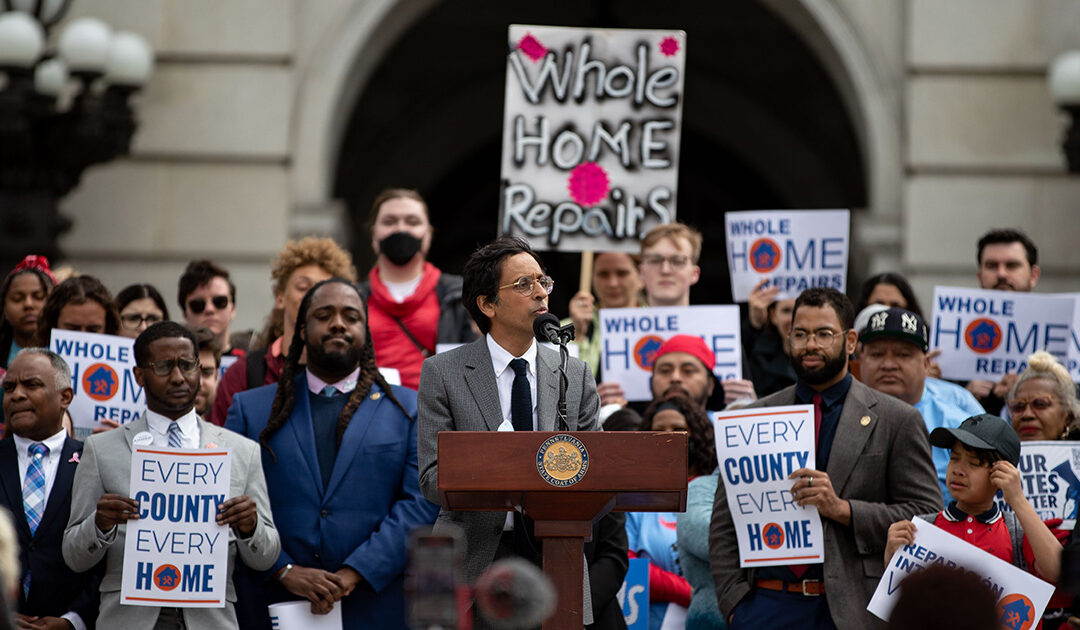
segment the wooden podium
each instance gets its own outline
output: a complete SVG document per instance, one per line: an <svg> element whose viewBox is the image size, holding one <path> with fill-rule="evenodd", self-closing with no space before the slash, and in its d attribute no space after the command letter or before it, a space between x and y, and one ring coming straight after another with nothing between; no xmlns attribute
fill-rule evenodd
<svg viewBox="0 0 1080 630"><path fill-rule="evenodd" d="M687 487L687 434L681 433L637 432L440 432L438 436L438 485L443 508L456 511L512 511L518 506L533 519L535 535L543 540L543 572L553 581L558 597L556 612L543 625L544 630L583 628L583 543L591 537L593 522L610 511L634 512L685 511Z"/></svg>

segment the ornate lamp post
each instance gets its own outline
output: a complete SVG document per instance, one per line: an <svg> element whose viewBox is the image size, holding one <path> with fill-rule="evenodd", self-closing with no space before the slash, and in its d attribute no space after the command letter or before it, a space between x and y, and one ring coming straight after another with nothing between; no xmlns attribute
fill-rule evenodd
<svg viewBox="0 0 1080 630"><path fill-rule="evenodd" d="M114 32L105 22L91 17L71 21L59 34L55 52L46 48L46 30L58 22L67 10L71 0L0 0L0 275L27 254L34 253L57 259L61 257L56 238L71 227L71 221L59 213L58 203L77 185L84 170L91 165L108 162L129 152L131 138L137 125L129 98L147 82L153 67L153 53L146 41L134 33Z"/></svg>
<svg viewBox="0 0 1080 630"><path fill-rule="evenodd" d="M1070 124L1062 143L1062 147L1066 157L1069 173L1080 173L1080 51L1069 51L1060 55L1052 62L1049 72L1049 80L1051 95L1058 106L1069 114Z"/></svg>

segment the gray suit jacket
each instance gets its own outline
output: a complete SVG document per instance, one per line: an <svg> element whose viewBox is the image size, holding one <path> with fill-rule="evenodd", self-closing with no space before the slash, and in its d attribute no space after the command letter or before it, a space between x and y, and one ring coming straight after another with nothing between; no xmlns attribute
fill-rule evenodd
<svg viewBox="0 0 1080 630"><path fill-rule="evenodd" d="M833 620L838 628L870 628L879 622L865 610L883 572L883 554L888 527L894 522L941 509L942 500L924 422L918 412L908 404L853 380L842 409L826 471L838 496L849 501L851 508L851 525L847 527L829 519L822 518L825 539L824 570L826 595ZM726 498L725 486L722 480L717 486L710 529L710 555L718 602L725 619L752 588L753 572L739 568L738 544ZM795 405L795 385L756 402L752 407ZM864 416L870 418L866 426L861 422Z"/></svg>
<svg viewBox="0 0 1080 630"><path fill-rule="evenodd" d="M419 421L418 454L421 491L430 500L439 504L437 436L440 431L496 431L503 420L494 371L486 337L425 360L420 377L418 412ZM465 572L471 584L493 561L506 518L504 512L449 512L442 509L436 523L436 530L450 521L464 530L467 547ZM579 360L570 358L568 363L567 422L571 431L599 430L598 416L599 400L590 368ZM554 432L558 390L559 354L539 345L537 356L537 404L538 430Z"/></svg>
<svg viewBox="0 0 1080 630"><path fill-rule="evenodd" d="M87 571L107 555L107 571L101 583L101 602L98 627L133 629L154 627L160 611L157 607L120 605L120 595L126 525L119 525L113 542L103 544L99 541L95 518L97 502L105 492L130 497L130 469L133 439L138 433L149 430L145 416L121 428L88 437L73 483L71 512L63 543L63 556L68 566L75 571ZM239 539L229 530L229 576L227 582L227 605L223 608L188 608L183 610L187 627L192 629L235 628L237 624L233 603L236 598L231 577L237 552L248 566L258 570L269 569L280 552L280 540L272 519L258 445L252 440L200 420L200 446L205 447L209 444L232 449L230 491L229 498L247 494L255 501L258 514L256 530L249 539Z"/></svg>

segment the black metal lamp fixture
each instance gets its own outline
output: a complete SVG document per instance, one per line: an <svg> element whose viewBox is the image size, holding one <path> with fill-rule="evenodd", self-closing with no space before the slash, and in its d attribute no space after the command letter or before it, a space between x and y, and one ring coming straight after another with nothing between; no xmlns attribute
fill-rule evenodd
<svg viewBox="0 0 1080 630"><path fill-rule="evenodd" d="M57 237L71 227L71 221L59 213L58 203L77 185L86 167L110 161L129 152L131 140L137 125L129 98L146 83L153 69L153 52L141 35L114 30L102 20L86 17L73 20L60 31L54 51L47 48L47 30L64 16L72 0L0 0L0 275L28 253L60 258Z"/></svg>
<svg viewBox="0 0 1080 630"><path fill-rule="evenodd" d="M1052 62L1049 72L1049 81L1051 94L1056 104L1070 115L1070 123L1062 143L1062 147L1065 154L1069 172L1073 174L1080 173L1080 51L1069 51L1060 55Z"/></svg>

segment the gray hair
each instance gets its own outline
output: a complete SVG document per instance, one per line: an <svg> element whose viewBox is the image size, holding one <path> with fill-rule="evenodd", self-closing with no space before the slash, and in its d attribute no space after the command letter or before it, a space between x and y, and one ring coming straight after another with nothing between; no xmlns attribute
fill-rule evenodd
<svg viewBox="0 0 1080 630"><path fill-rule="evenodd" d="M57 354L46 348L40 347L29 347L21 350L16 357L26 354L36 354L46 356L49 360L53 368L54 374L54 383L57 391L62 391L65 389L73 388L72 376L70 368L65 360Z"/></svg>
<svg viewBox="0 0 1080 630"><path fill-rule="evenodd" d="M1053 385L1056 393L1069 417L1066 425L1067 429L1075 426L1080 416L1080 401L1077 396L1075 385L1067 369L1052 355L1045 351L1038 351L1027 358L1027 367L1021 374L1008 393L1008 400L1014 399L1019 386L1026 381L1038 378L1046 380Z"/></svg>

